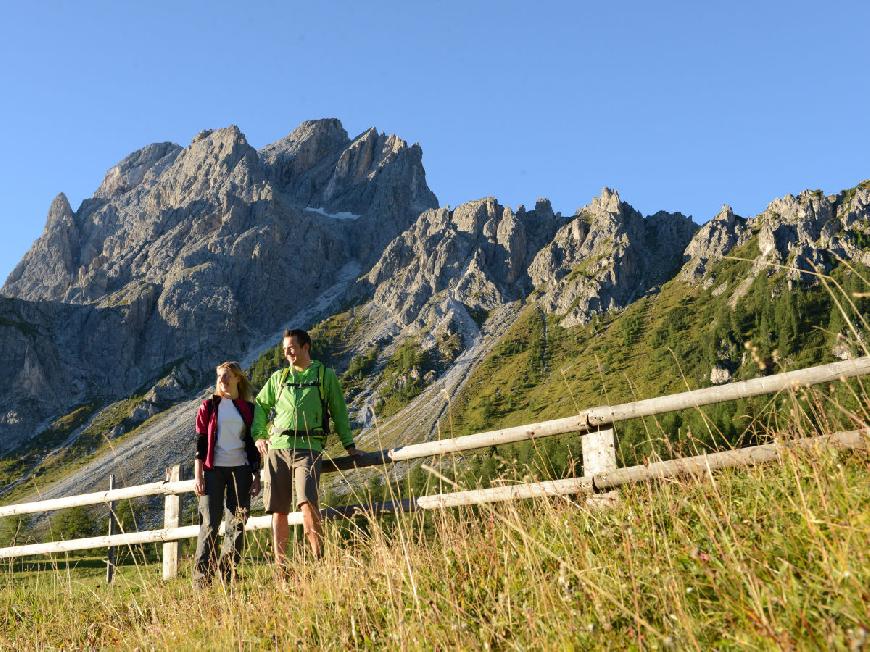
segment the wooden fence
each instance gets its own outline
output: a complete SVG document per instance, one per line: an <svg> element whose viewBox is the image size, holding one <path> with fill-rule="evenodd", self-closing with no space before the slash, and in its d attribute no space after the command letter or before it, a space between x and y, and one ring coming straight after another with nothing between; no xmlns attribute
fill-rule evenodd
<svg viewBox="0 0 870 652"><path fill-rule="evenodd" d="M870 373L870 357L855 359L725 385L611 406L596 407L570 417L443 440L427 442L325 461L322 472L335 472L453 453L568 433L582 433L583 477L437 494L372 505L356 505L322 510L324 518L347 516L363 512L377 513L435 509L548 496L578 494L599 500L623 484L686 474L707 474L714 469L762 463L778 459L789 446L833 446L852 449L867 448L870 432L866 425L863 429L782 443L775 443L630 467L617 468L613 428L604 427L622 421L742 398L774 393L820 383L833 382ZM173 578L177 571L178 541L198 536L198 525L179 526L179 495L193 491L194 480L179 481L179 466L167 470L166 481L116 489L86 494L0 507L0 517L56 510L70 507L108 503L127 498L165 494L164 527L158 530L114 534L110 525L110 535L0 548L0 559L116 546L163 542L163 578ZM249 517L246 530L271 528L271 516ZM301 512L289 514L290 525L302 524ZM112 561L106 576L111 579Z"/></svg>

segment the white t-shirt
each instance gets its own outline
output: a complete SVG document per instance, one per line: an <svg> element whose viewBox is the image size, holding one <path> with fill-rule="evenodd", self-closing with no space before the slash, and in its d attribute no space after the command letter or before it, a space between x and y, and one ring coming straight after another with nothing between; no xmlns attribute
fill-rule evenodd
<svg viewBox="0 0 870 652"><path fill-rule="evenodd" d="M226 467L243 466L248 463L243 440L245 425L243 420L232 400L223 398L218 405L218 423L214 459L214 466Z"/></svg>

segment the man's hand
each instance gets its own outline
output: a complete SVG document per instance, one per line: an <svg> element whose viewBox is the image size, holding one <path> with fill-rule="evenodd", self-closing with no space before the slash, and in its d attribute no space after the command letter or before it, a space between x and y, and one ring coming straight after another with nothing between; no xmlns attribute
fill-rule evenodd
<svg viewBox="0 0 870 652"><path fill-rule="evenodd" d="M346 449L346 453L350 456L354 456L358 455L362 452L357 450L355 446L351 446L351 447Z"/></svg>
<svg viewBox="0 0 870 652"><path fill-rule="evenodd" d="M200 477L195 478L194 490L197 496L203 496L205 493L205 487L204 478Z"/></svg>
<svg viewBox="0 0 870 652"><path fill-rule="evenodd" d="M257 449L261 455L265 456L269 449L269 443L267 439L258 439L255 444Z"/></svg>
<svg viewBox="0 0 870 652"><path fill-rule="evenodd" d="M252 483L250 490L250 496L255 497L260 493L261 487L261 482L260 475L259 471L254 472Z"/></svg>

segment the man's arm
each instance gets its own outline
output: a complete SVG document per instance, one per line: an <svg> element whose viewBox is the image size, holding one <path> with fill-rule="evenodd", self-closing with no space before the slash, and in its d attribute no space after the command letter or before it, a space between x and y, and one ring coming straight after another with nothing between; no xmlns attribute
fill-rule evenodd
<svg viewBox="0 0 870 652"><path fill-rule="evenodd" d="M333 421L334 430L338 435L343 446L350 452L355 452L355 447L349 423L348 411L340 384L333 369L327 368L325 371L324 382L326 393L326 397L331 417Z"/></svg>

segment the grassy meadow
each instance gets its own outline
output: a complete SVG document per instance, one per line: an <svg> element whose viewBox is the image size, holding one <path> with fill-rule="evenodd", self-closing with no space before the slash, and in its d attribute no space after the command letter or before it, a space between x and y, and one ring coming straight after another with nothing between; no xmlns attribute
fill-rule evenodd
<svg viewBox="0 0 870 652"><path fill-rule="evenodd" d="M314 563L299 547L286 577L277 577L267 563L268 549L263 532L251 537L239 584L197 592L191 588L188 556L180 578L163 584L159 564L142 560L122 566L113 586L105 586L103 565L97 560L7 564L0 576L0 649L102 649L409 649L863 649L870 635L870 489L867 452L839 452L821 449L787 454L782 462L751 469L722 471L705 480L690 479L645 483L624 488L617 506L599 510L565 498L403 516L387 520L365 519L329 523L327 557Z"/></svg>

